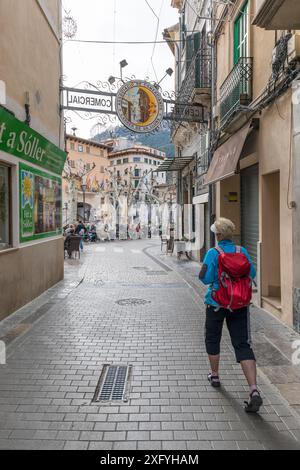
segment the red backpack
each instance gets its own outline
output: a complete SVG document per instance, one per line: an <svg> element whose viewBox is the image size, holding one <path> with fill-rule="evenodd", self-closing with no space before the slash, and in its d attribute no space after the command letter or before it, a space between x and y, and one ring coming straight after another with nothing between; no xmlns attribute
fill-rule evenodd
<svg viewBox="0 0 300 470"><path fill-rule="evenodd" d="M219 247L215 247L219 254L218 259L218 277L219 287L217 290L213 290L212 295L213 300L217 302L222 307L231 310L235 310L249 305L252 297L252 280L250 276L251 265L248 259L241 251L241 247L237 246L235 253L226 253Z"/></svg>

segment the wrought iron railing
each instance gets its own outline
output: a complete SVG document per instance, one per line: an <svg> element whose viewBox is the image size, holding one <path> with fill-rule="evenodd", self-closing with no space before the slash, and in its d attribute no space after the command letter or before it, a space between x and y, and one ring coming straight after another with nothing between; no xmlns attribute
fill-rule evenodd
<svg viewBox="0 0 300 470"><path fill-rule="evenodd" d="M206 173L208 169L209 160L209 152L207 148L197 159L196 165L197 171L197 176L200 176Z"/></svg>
<svg viewBox="0 0 300 470"><path fill-rule="evenodd" d="M190 63L188 67L186 72L185 77L177 93L177 102L182 104L186 103L192 103L192 98L193 94L196 89L206 88L211 88L211 55L209 50L200 49L193 58ZM180 125L180 120L179 122L177 118L171 125L171 135L175 132Z"/></svg>
<svg viewBox="0 0 300 470"><path fill-rule="evenodd" d="M240 107L249 105L252 100L252 89L253 67L253 58L241 57L220 88L220 97L221 105L220 110L221 128L229 119Z"/></svg>
<svg viewBox="0 0 300 470"><path fill-rule="evenodd" d="M200 50L195 55L187 69L185 77L181 85L179 92L179 101L184 102L189 102L192 96L194 90L198 88L211 88L211 56L208 50Z"/></svg>

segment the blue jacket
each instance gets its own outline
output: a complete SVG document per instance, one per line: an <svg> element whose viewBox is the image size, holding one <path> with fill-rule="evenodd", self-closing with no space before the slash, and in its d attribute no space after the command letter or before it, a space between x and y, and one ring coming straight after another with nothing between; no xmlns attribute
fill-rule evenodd
<svg viewBox="0 0 300 470"><path fill-rule="evenodd" d="M218 258L219 254L215 248L208 250L203 262L203 267L199 275L200 279L205 285L209 285L205 298L205 304L214 306L219 308L219 306L212 298L211 294L213 289L217 290L219 286L218 279ZM223 240L219 242L219 246L222 248L225 253L234 253L236 249L236 245L232 241L228 240ZM250 275L253 280L256 276L256 271L249 255L246 249L242 247L242 253L246 255L251 265Z"/></svg>

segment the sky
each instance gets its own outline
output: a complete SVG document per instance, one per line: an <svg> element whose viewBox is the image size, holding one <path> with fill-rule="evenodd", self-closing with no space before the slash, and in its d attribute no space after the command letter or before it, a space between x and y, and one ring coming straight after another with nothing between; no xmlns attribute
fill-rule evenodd
<svg viewBox="0 0 300 470"><path fill-rule="evenodd" d="M162 33L165 28L178 23L178 10L171 7L171 0L147 0L150 6L159 18L159 25L156 17L147 4L146 0L63 0L63 7L76 20L78 30L74 39L81 40L104 41L155 41L157 31L157 40L162 40ZM161 80L165 73L166 69L170 67L174 70L174 57L167 44L156 44L155 49L153 44L140 45L120 45L96 44L72 42L66 41L63 47L65 86L74 86L85 80L95 84L98 80L107 81L109 75L120 76L119 62L126 58L128 65L123 72L125 77L134 76L139 79L143 79L147 77L152 81ZM75 113L68 111L66 115L73 119L67 126L68 133L72 127L77 127L76 134L81 137L91 138L91 128L98 120L86 121L79 118ZM161 84L163 90L174 91L174 73L172 77L167 76ZM154 66L150 63L152 54Z"/></svg>

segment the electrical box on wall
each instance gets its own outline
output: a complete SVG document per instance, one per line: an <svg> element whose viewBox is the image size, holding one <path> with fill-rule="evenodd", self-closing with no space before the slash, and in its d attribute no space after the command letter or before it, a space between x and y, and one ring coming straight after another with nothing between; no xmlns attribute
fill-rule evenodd
<svg viewBox="0 0 300 470"><path fill-rule="evenodd" d="M300 34L295 34L289 39L288 44L288 61L289 63L292 62L299 60L300 60Z"/></svg>

